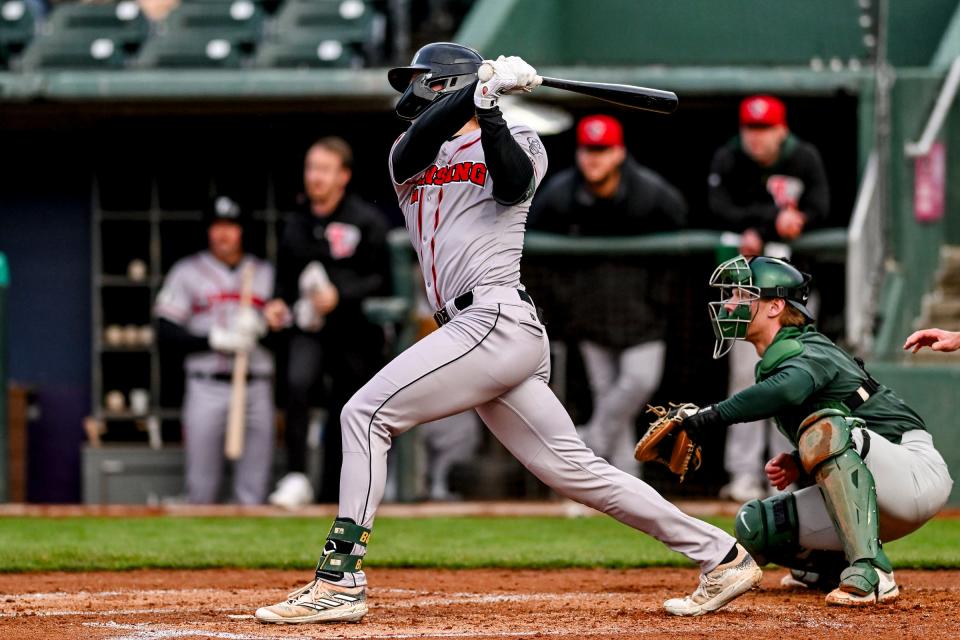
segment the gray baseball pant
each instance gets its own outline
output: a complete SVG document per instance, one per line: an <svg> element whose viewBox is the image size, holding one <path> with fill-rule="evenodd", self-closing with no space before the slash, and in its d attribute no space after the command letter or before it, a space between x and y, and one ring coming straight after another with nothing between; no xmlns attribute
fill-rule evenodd
<svg viewBox="0 0 960 640"><path fill-rule="evenodd" d="M569 415L548 386L549 354L547 334L531 306L520 300L516 289L501 287L479 287L474 290L474 304L459 313L450 303L446 304L452 320L395 358L354 395L342 412L343 450L339 515L371 528L385 487L387 454L392 438L417 425L475 408L490 431L525 467L557 493L608 514L627 525L650 535L699 564L704 573L713 569L736 542L733 537L714 526L685 514L638 478L622 472L594 454L579 439Z"/></svg>

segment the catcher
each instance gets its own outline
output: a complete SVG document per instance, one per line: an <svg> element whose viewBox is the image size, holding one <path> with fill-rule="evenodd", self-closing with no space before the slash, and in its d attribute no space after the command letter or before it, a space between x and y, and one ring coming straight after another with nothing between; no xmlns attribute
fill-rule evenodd
<svg viewBox="0 0 960 640"><path fill-rule="evenodd" d="M785 261L773 258L739 256L718 266L709 283L720 291L721 299L709 305L716 341L714 357L722 357L737 339L753 344L761 358L756 370L756 384L717 404L699 410L693 405L680 405L664 415L638 445L637 456L671 462L674 472L686 471L686 460L697 461L697 435L708 429L773 417L782 433L797 447L770 460L764 469L769 480L779 490L798 480L814 486L745 503L736 515L736 538L760 562L774 562L791 570L780 582L786 588L815 588L827 591L826 604L856 606L893 601L899 594L891 564L880 543L904 537L924 524L946 503L953 481L920 416L866 371L861 360L852 357L814 329L806 304L810 278Z"/></svg>

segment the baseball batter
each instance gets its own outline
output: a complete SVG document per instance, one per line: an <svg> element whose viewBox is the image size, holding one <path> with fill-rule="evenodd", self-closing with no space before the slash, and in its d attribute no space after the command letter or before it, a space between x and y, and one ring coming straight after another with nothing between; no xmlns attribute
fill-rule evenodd
<svg viewBox="0 0 960 640"><path fill-rule="evenodd" d="M946 466L920 416L887 387L875 380L859 362L814 329L806 303L811 278L785 261L773 258L739 256L718 266L710 282L721 291L721 301L710 303L719 354L726 352L736 339L751 343L761 357L756 370L756 384L686 419L683 427L695 431L771 417L797 450L775 456L765 465L768 478L779 490L805 476L815 485L744 504L736 518L737 539L756 556L793 569L781 583L787 587L828 589L827 604L853 606L893 601L899 593L891 565L880 542L895 540L919 528L944 506L953 484Z"/></svg>
<svg viewBox="0 0 960 640"><path fill-rule="evenodd" d="M209 249L181 259L173 265L157 298L155 312L158 317L158 336L162 344L185 352L186 386L182 417L186 459L186 487L190 503L208 504L216 502L224 463L224 441L230 398L234 354L249 351L249 364L244 452L233 468L234 499L241 504L261 504L266 496L272 459L273 435L273 357L258 341L264 327L259 311L272 294L274 273L271 265L242 251L242 232L245 213L237 203L226 197L217 197L204 216L208 224ZM239 306L242 274L247 264L254 264L251 308L242 311Z"/></svg>
<svg viewBox="0 0 960 640"><path fill-rule="evenodd" d="M489 61L493 76L481 83L476 75L483 59L475 50L451 43L435 43L418 50L410 66L390 70L389 81L402 95L395 110L414 124L395 143L389 156L389 168L410 237L419 258L427 296L436 309L435 320L442 327L408 349L385 367L351 399L342 413L343 453L339 515L331 529L313 581L278 604L255 612L261 622L288 623L361 620L367 610L362 560L385 485L387 453L392 439L416 425L475 408L491 432L536 476L560 494L586 504L656 538L701 565L701 584L692 596L664 603L672 613L702 614L720 607L758 583L761 573L751 557L725 532L684 514L641 480L622 472L594 455L578 437L570 417L548 387L549 367L548 339L531 299L521 284L519 270L526 217L534 191L547 169L547 158L537 134L526 126L507 126L496 103L506 91L534 89L539 83L535 70L517 56Z"/></svg>

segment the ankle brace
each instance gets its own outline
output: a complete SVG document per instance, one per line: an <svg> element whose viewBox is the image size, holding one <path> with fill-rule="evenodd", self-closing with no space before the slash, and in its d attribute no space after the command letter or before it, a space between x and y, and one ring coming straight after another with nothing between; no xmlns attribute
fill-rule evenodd
<svg viewBox="0 0 960 640"><path fill-rule="evenodd" d="M363 562L363 555L353 553L355 544L365 548L368 542L371 530L355 524L350 518L338 518L334 522L328 534L323 553L316 568L315 574L317 578L332 581L341 580L345 572L357 572L361 570Z"/></svg>

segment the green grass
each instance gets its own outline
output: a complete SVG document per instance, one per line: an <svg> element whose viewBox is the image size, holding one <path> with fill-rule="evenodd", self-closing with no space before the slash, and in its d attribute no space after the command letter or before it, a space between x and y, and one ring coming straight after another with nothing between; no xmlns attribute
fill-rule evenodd
<svg viewBox="0 0 960 640"><path fill-rule="evenodd" d="M75 571L145 568L193 568L228 567L309 569L314 565L330 522L323 520L296 518L26 518L0 518L0 571L70 570ZM444 567L448 568L503 567L517 568L691 566L689 562L648 536L636 532L608 518L469 518L377 519L367 564L371 567ZM960 568L960 520L935 520L909 537L886 546L897 568ZM711 522L731 531L731 518L709 518Z"/></svg>

